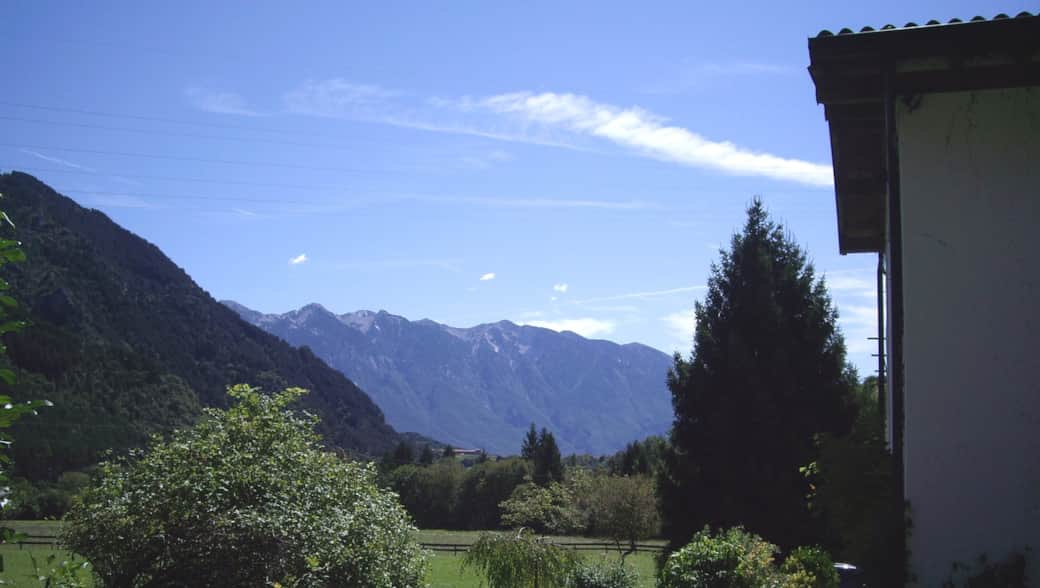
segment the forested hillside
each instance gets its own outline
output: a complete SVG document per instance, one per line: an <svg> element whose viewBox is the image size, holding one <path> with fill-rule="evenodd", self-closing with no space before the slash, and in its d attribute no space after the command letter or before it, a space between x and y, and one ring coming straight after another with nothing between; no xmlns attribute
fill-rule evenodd
<svg viewBox="0 0 1040 588"><path fill-rule="evenodd" d="M100 211L85 209L29 175L17 172L0 175L3 208L17 226L14 232L26 253L27 261L4 268L21 307L14 310L30 323L22 332L6 336L10 358L20 375L11 395L17 398L46 398L56 405L22 420L14 430L16 474L33 479L52 479L61 473L93 463L102 450L139 446L150 434L193 422L203 406L227 406L226 386L236 383L250 383L272 391L295 385L311 390L300 404L321 418L319 429L329 444L356 452L380 454L400 438L385 422L381 411L357 386L305 349L297 349L247 323L208 294L155 246L114 223Z"/></svg>

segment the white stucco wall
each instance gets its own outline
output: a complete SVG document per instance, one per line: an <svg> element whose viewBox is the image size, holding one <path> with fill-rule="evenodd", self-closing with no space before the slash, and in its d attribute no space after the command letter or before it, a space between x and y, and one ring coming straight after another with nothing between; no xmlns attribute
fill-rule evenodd
<svg viewBox="0 0 1040 588"><path fill-rule="evenodd" d="M1033 582L1040 582L1040 186L1040 88L924 95L914 111L901 101L897 109L903 225L905 412L905 485L914 527L910 544L912 565L921 586L937 586L950 572L953 561L974 562L981 553L1000 560L1010 551L1032 546L1028 572Z"/></svg>

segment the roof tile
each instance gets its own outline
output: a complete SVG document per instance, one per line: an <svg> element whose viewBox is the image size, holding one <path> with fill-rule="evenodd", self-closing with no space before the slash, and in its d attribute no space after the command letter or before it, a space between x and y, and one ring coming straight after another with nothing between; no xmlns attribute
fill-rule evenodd
<svg viewBox="0 0 1040 588"><path fill-rule="evenodd" d="M858 33L847 27L840 29L838 35L860 34L877 32L879 30L869 26L864 26ZM956 18L952 18L945 23L932 19L926 22L925 26L942 26L960 24L965 23L962 19ZM892 24L886 24L880 27L879 31L885 31L912 28L923 26L913 22L907 22L904 26L898 27ZM977 15L971 18L968 22L978 22L990 20L1002 20L1010 18L1006 13L1000 13L989 19L981 15ZM1040 10L1035 14L1024 11L1017 14L1014 18L1027 18L1036 16L1040 16ZM820 31L816 37L829 37L835 35L831 31L826 29Z"/></svg>

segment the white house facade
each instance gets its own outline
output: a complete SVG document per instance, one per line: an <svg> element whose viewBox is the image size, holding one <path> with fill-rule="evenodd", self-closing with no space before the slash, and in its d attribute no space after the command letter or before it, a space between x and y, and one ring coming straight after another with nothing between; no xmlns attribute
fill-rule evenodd
<svg viewBox="0 0 1040 588"><path fill-rule="evenodd" d="M982 554L995 563L1019 553L1026 555L1027 577L1040 582L1040 16L1005 17L819 36L810 40L811 71L829 122L835 175L841 253L877 253L884 295L879 311L884 400L899 489L913 525L908 540L912 576L920 586L937 586L950 577L954 562L975 563Z"/></svg>

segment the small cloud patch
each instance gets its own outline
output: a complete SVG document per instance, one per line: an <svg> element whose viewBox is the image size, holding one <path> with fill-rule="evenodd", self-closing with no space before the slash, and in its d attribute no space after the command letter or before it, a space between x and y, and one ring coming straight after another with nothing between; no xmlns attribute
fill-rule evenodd
<svg viewBox="0 0 1040 588"><path fill-rule="evenodd" d="M559 332L570 331L587 338L592 338L598 336L607 335L613 332L616 326L613 321L590 318L575 318L571 319L549 320L537 320L518 323L518 324L544 328Z"/></svg>
<svg viewBox="0 0 1040 588"><path fill-rule="evenodd" d="M566 293L569 287L568 284L564 283L558 283L553 286L553 290L560 293Z"/></svg>
<svg viewBox="0 0 1040 588"><path fill-rule="evenodd" d="M672 313L661 318L667 325L673 336L677 346L677 350L683 349L691 343L696 327L696 315L694 309L688 309Z"/></svg>
<svg viewBox="0 0 1040 588"><path fill-rule="evenodd" d="M484 274L478 279L481 281L490 281L495 279L496 275L496 274L492 272L489 272Z"/></svg>
<svg viewBox="0 0 1040 588"><path fill-rule="evenodd" d="M290 259L289 262L290 265L298 265L306 263L309 259L305 253L301 253L301 254L297 256Z"/></svg>

